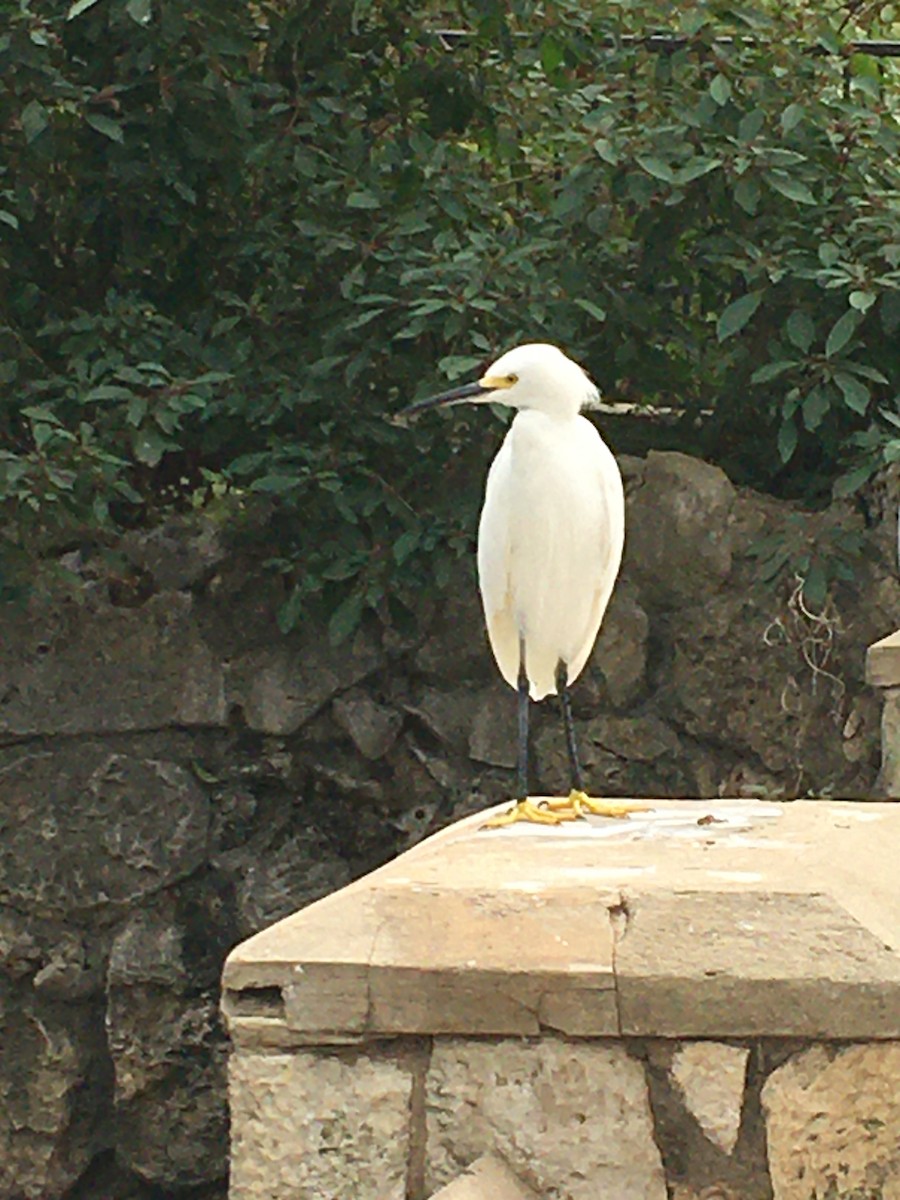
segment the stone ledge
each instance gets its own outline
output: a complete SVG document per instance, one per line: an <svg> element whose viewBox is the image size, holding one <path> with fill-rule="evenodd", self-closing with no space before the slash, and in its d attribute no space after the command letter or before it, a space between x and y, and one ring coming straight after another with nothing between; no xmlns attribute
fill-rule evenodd
<svg viewBox="0 0 900 1200"><path fill-rule="evenodd" d="M869 646L866 655L866 681L871 685L883 688L900 686L900 629L892 634Z"/></svg>
<svg viewBox="0 0 900 1200"><path fill-rule="evenodd" d="M342 1043L401 1034L535 1035L549 1030L571 1036L900 1038L900 878L896 870L896 847L900 842L900 807L886 803L806 801L787 804L727 801L653 801L653 809L620 822L594 819L554 829L521 825L493 831L480 830L483 814L446 829L369 876L291 916L236 948L225 965L223 1007L233 1039L242 1047Z"/></svg>

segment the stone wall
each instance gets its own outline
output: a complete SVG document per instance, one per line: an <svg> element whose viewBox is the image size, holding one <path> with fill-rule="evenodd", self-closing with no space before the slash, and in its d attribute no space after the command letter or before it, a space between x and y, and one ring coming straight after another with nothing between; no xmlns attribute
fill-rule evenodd
<svg viewBox="0 0 900 1200"><path fill-rule="evenodd" d="M323 1196L371 1200L425 1200L486 1153L506 1163L521 1183L545 1200L895 1200L900 1194L900 1043L789 1043L773 1039L729 1042L638 1039L544 1039L413 1039L348 1051L335 1048L235 1054L231 1079L236 1138L233 1149L232 1200L322 1200Z"/></svg>
<svg viewBox="0 0 900 1200"><path fill-rule="evenodd" d="M143 1187L220 1189L226 1168L225 1043L217 1015L219 972L226 949L263 926L346 882L453 819L508 796L512 780L514 702L489 660L470 563L426 616L416 639L367 623L347 645L331 647L319 629L281 638L272 618L280 597L250 552L230 548L211 524L180 523L123 541L113 567L99 555L71 552L49 567L26 607L4 609L0 655L0 972L0 1200L143 1196ZM629 538L623 574L591 664L576 688L575 704L592 790L613 795L871 795L878 770L878 700L863 682L864 647L895 627L900 601L889 530L877 522L865 533L872 555L818 614L803 610L791 585L760 584L758 547L774 535L801 552L831 526L862 531L862 517L845 506L811 516L734 488L719 470L678 454L626 460ZM565 752L551 705L536 720L537 791L554 791L565 783Z"/></svg>

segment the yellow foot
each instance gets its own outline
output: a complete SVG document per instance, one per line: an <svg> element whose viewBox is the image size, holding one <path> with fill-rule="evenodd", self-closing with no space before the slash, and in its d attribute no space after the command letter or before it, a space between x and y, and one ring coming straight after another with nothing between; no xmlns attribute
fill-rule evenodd
<svg viewBox="0 0 900 1200"><path fill-rule="evenodd" d="M483 824L481 828L498 828L522 821L547 825L556 825L577 819L579 814L572 812L553 812L546 802L536 803L527 798L516 802L510 809L491 818Z"/></svg>
<svg viewBox="0 0 900 1200"><path fill-rule="evenodd" d="M631 813L651 810L648 805L632 802L616 802L589 797L585 792L573 789L567 798L552 798L547 801L547 807L555 814L561 815L568 820L589 815L594 815L613 818L625 818Z"/></svg>
<svg viewBox="0 0 900 1200"><path fill-rule="evenodd" d="M498 828L522 821L554 826L591 815L596 815L615 818L626 818L631 812L648 811L649 806L637 803L607 801L589 797L586 793L573 789L567 798L550 798L536 802L526 798L515 803L510 809L493 817L484 823L480 828Z"/></svg>

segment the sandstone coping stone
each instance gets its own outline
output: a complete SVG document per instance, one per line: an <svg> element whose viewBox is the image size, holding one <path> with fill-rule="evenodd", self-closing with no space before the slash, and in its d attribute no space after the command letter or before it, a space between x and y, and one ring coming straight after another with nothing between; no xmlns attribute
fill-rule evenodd
<svg viewBox="0 0 900 1200"><path fill-rule="evenodd" d="M871 685L883 688L900 686L900 629L868 647L866 658L866 680Z"/></svg>
<svg viewBox="0 0 900 1200"><path fill-rule="evenodd" d="M584 1037L649 1036L716 1039L757 1036L870 1039L900 1038L900 877L896 869L900 808L887 802L805 801L783 804L745 800L666 801L621 821L597 818L556 828L522 825L483 831L484 813L456 823L378 870L255 936L232 951L225 966L223 1006L232 1037L242 1047L351 1041L396 1034L534 1035L546 1031Z"/></svg>
<svg viewBox="0 0 900 1200"><path fill-rule="evenodd" d="M344 1059L331 1055L297 1051L290 1053L245 1053L232 1057L230 1071L230 1101L232 1117L230 1200L323 1200L342 1197L355 1200L406 1200L412 1073L407 1065L389 1058L369 1055Z"/></svg>

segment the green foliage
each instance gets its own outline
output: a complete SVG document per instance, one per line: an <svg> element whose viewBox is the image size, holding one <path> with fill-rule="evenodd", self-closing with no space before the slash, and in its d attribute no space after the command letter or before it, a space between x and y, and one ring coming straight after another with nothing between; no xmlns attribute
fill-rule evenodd
<svg viewBox="0 0 900 1200"><path fill-rule="evenodd" d="M75 4L2 1L0 128L0 502L8 547L42 547L150 521L224 491L271 505L271 565L285 576L284 630L321 605L335 640L348 635L368 606L401 627L421 588L469 546L491 432L465 411L399 430L384 415L466 373L517 340L552 340L575 352L610 396L682 407L692 444L745 481L812 498L894 446L900 282L896 68L840 49L856 31L845 16L799 5L774 12L654 3L462 4L453 24L471 31L448 52L435 34L431 10L408 3L271 6L207 0L176 6L152 0L79 0ZM662 28L685 37L660 53L628 37Z"/></svg>

